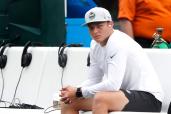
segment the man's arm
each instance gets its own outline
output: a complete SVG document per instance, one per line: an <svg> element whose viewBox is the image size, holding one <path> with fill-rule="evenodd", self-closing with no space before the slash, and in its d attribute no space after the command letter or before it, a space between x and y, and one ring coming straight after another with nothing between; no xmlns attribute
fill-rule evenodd
<svg viewBox="0 0 171 114"><path fill-rule="evenodd" d="M119 23L120 29L121 31L127 34L133 38L134 38L133 29L132 24L129 20L125 19L119 19Z"/></svg>

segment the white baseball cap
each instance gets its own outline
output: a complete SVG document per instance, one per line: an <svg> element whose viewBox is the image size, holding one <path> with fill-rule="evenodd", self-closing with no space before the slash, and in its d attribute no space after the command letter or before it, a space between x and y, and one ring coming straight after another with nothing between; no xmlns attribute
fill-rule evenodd
<svg viewBox="0 0 171 114"><path fill-rule="evenodd" d="M85 17L85 24L84 22L83 26L93 22L99 22L108 21L112 21L111 15L110 15L109 11L104 8L100 7L95 7L86 12Z"/></svg>

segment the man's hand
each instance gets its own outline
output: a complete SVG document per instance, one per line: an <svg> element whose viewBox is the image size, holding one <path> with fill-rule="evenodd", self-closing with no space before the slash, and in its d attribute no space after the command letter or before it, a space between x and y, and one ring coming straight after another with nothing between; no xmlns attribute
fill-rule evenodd
<svg viewBox="0 0 171 114"><path fill-rule="evenodd" d="M61 93L60 97L61 95L61 101L65 103L65 104L69 104L73 102L71 101L76 98L75 93L76 95L76 90L77 88L76 87L68 86L63 88L62 87Z"/></svg>

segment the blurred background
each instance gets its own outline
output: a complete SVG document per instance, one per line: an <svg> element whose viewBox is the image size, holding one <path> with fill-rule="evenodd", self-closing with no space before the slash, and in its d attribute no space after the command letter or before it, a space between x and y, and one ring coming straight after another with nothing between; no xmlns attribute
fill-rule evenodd
<svg viewBox="0 0 171 114"><path fill-rule="evenodd" d="M85 47L89 47L89 45L91 38L86 27L82 27L81 24L84 23L84 15L86 11L93 7L97 6L101 6L107 8L111 13L113 17L113 20L117 21L117 0L80 0L0 0L0 42L10 42L14 43L19 46L23 45L28 41L40 42L46 46L59 46L62 42L71 43L80 43ZM107 3L112 1L112 5ZM117 23L116 26L117 29Z"/></svg>

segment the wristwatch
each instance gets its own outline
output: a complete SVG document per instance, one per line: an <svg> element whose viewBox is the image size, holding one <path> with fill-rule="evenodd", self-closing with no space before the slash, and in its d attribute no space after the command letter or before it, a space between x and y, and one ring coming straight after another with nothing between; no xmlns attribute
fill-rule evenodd
<svg viewBox="0 0 171 114"><path fill-rule="evenodd" d="M77 87L76 93L76 97L79 98L83 97L81 87L79 87L78 89Z"/></svg>

